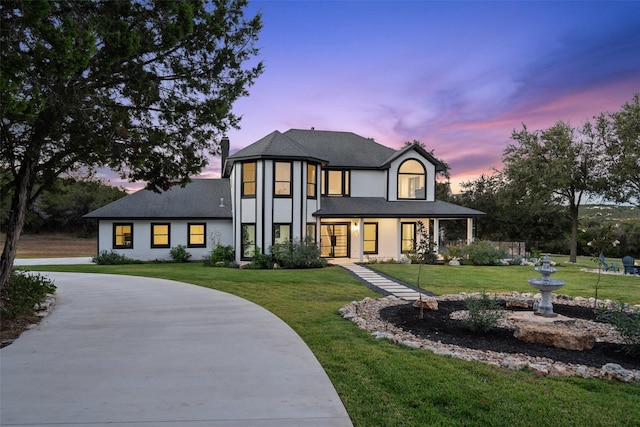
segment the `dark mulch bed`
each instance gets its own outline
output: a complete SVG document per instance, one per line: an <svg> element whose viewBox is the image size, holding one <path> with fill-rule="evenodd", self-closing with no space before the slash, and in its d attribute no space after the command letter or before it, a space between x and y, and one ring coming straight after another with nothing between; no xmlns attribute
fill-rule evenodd
<svg viewBox="0 0 640 427"><path fill-rule="evenodd" d="M484 333L473 332L468 329L463 321L450 319L450 314L455 311L466 310L465 301L439 301L439 309L435 311L424 310L424 318L419 320L419 309L415 308L410 304L387 307L380 311L380 315L382 319L414 335L426 339L473 349L494 351L504 353L520 353L532 356L549 358L560 362L584 365L599 368L608 363L616 363L627 369L640 369L640 358L627 355L624 350L622 345L609 343L596 343L593 349L584 351L569 350L546 346L539 344L523 342L513 337L513 330L495 327ZM584 307L564 305L555 303L554 312L569 317L590 320L595 320L595 315L592 309Z"/></svg>

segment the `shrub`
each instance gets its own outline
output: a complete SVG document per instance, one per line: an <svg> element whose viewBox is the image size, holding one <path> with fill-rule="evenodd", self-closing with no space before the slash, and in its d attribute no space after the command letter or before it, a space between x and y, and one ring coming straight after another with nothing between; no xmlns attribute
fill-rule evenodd
<svg viewBox="0 0 640 427"><path fill-rule="evenodd" d="M255 246L253 255L251 263L247 266L251 269L270 269L274 266L271 258L269 255L263 254L258 246Z"/></svg>
<svg viewBox="0 0 640 427"><path fill-rule="evenodd" d="M182 263L187 262L192 255L186 250L186 246L184 245L179 245L170 249L170 255L174 262L178 262Z"/></svg>
<svg viewBox="0 0 640 427"><path fill-rule="evenodd" d="M321 257L320 250L318 246L314 243L312 239L308 237L304 240L292 240L286 243L272 246L270 249L274 262L283 268L295 269L308 268L318 268L325 267L327 263L325 259Z"/></svg>
<svg viewBox="0 0 640 427"><path fill-rule="evenodd" d="M619 303L613 303L610 309L605 308L600 310L598 317L599 320L609 323L615 327L622 337L625 343L625 351L629 354L640 357L640 309L629 311L625 310L625 304Z"/></svg>
<svg viewBox="0 0 640 427"><path fill-rule="evenodd" d="M218 243L214 249L210 252L207 258L205 258L204 265L208 267L228 267L234 265L235 255L234 247L230 245L224 246L222 244Z"/></svg>
<svg viewBox="0 0 640 427"><path fill-rule="evenodd" d="M6 286L0 290L0 296L1 306L0 310L1 318L7 320L14 319L34 312L36 305L44 301L47 295L55 292L56 287L50 279L38 274L30 274L13 271Z"/></svg>
<svg viewBox="0 0 640 427"><path fill-rule="evenodd" d="M504 249L496 248L492 242L486 241L477 241L468 246L461 248L463 263L469 263L473 265L501 265L501 260L506 257L506 252Z"/></svg>
<svg viewBox="0 0 640 427"><path fill-rule="evenodd" d="M108 252L103 250L100 254L92 258L92 262L99 265L109 265L132 264L138 264L142 261L132 259L113 251Z"/></svg>
<svg viewBox="0 0 640 427"><path fill-rule="evenodd" d="M496 295L491 299L486 292L483 291L479 299L473 296L466 297L465 301L468 311L468 316L465 322L470 330L480 332L485 332L495 325L502 316L504 311L499 304Z"/></svg>

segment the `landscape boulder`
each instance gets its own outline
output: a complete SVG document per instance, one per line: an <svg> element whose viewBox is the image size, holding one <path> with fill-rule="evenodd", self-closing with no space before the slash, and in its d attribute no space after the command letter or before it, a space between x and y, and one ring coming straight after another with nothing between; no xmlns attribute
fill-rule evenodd
<svg viewBox="0 0 640 427"><path fill-rule="evenodd" d="M537 343L554 347L572 350L588 350L593 348L595 344L595 339L594 335L586 331L580 331L569 329L565 326L561 324L520 323L516 327L514 337L524 342Z"/></svg>
<svg viewBox="0 0 640 427"><path fill-rule="evenodd" d="M430 297L424 297L423 296L422 301L418 300L413 304L413 307L418 308L422 307L423 308L429 310L438 310L438 302L436 298Z"/></svg>

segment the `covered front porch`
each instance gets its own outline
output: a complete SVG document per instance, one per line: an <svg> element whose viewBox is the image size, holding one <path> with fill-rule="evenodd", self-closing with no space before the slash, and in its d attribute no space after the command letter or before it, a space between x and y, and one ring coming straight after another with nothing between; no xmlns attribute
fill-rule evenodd
<svg viewBox="0 0 640 427"><path fill-rule="evenodd" d="M469 243L473 241L474 219L486 213L449 203L438 201L388 201L384 198L366 197L350 197L336 198L324 197L321 202L321 208L312 215L317 218L319 244L322 255L328 258L349 258L361 262L371 259L390 259L401 260L404 254L414 250L417 239L417 223L421 220L434 244L436 253L440 251L441 223L447 220L464 220L466 224L466 239Z"/></svg>
<svg viewBox="0 0 640 427"><path fill-rule="evenodd" d="M398 218L364 217L360 216L356 218L329 218L321 219L319 227L320 232L319 244L322 256L327 258L348 259L357 262L363 262L375 259L380 260L400 260L415 249L415 244L419 237L417 233L417 222L422 221L434 245L434 251L439 254L441 233L440 226L442 219L438 218L424 218L402 217ZM466 218L467 242L473 241L474 218Z"/></svg>

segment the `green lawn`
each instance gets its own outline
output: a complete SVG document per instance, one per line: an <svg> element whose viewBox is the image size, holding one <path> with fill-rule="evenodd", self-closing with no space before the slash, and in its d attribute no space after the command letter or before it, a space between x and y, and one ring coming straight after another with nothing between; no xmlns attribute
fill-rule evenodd
<svg viewBox="0 0 640 427"><path fill-rule="evenodd" d="M340 267L311 270L275 270L263 271L205 268L199 263L185 264L153 264L114 266L43 266L30 269L139 275L165 278L213 288L246 298L270 310L294 328L312 350L328 374L341 397L355 426L640 426L640 385L579 378L537 377L529 372L504 370L475 362L467 362L393 344L385 340L377 340L337 314L339 308L350 301L377 296ZM437 293L484 290L490 291L509 290L527 291L526 278L538 275L531 267L475 267L425 266L422 273L424 286ZM640 278L602 276L600 295L611 298L628 297L629 301L640 302ZM566 266L553 277L567 280L566 294L591 296L597 275L580 272L578 267ZM417 273L416 265L377 265L381 270L410 282Z"/></svg>
<svg viewBox="0 0 640 427"><path fill-rule="evenodd" d="M452 266L446 265L423 265L421 275L421 287L438 295L463 292L480 292L484 290L489 293L514 291L523 292L538 292L528 284L527 279L542 276L533 267L521 266L495 267ZM598 274L580 271L582 269L597 269L597 264L587 257L579 258L575 265L567 263L569 257L552 257L558 270L551 278L563 280L567 283L557 292L573 296L594 297ZM639 276L601 274L598 289L598 298L619 301L636 304L640 304L640 280ZM372 268L410 284L417 286L418 265L386 264L371 264Z"/></svg>

